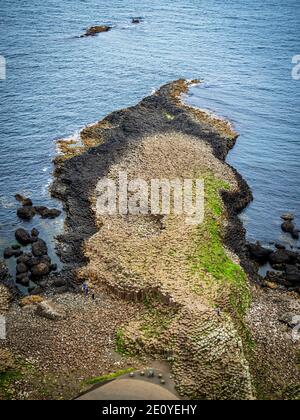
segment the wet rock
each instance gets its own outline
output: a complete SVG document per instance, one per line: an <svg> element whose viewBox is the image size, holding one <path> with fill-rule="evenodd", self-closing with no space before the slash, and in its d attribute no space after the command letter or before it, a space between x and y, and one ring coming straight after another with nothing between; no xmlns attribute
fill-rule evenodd
<svg viewBox="0 0 300 420"><path fill-rule="evenodd" d="M31 232L31 236L34 237L36 237L36 239L39 235L39 231L35 228L33 228Z"/></svg>
<svg viewBox="0 0 300 420"><path fill-rule="evenodd" d="M50 272L50 266L47 264L42 262L38 264L33 266L30 270L33 276L36 277L42 277L48 275Z"/></svg>
<svg viewBox="0 0 300 420"><path fill-rule="evenodd" d="M299 238L299 233L297 229L296 228L295 224L291 221L285 221L281 226L282 230L287 233L290 233L294 239L298 240Z"/></svg>
<svg viewBox="0 0 300 420"><path fill-rule="evenodd" d="M55 287L62 287L66 286L66 281L62 279L55 279L53 283Z"/></svg>
<svg viewBox="0 0 300 420"><path fill-rule="evenodd" d="M276 249L281 250L285 250L286 248L284 245L277 243L276 242L275 247Z"/></svg>
<svg viewBox="0 0 300 420"><path fill-rule="evenodd" d="M54 305L52 302L48 301L43 301L37 305L36 311L36 315L50 320L57 321L61 320L65 318L66 318L66 314L62 308L58 307L58 305Z"/></svg>
<svg viewBox="0 0 300 420"><path fill-rule="evenodd" d="M29 287L30 282L30 278L27 276L25 276L21 278L18 282L20 284L24 287Z"/></svg>
<svg viewBox="0 0 300 420"><path fill-rule="evenodd" d="M16 200L22 204L24 206L32 206L33 204L31 199L29 198L27 198L19 194L18 194L16 195L15 196Z"/></svg>
<svg viewBox="0 0 300 420"><path fill-rule="evenodd" d="M36 215L36 211L35 211L34 207L30 206L26 206L19 208L17 211L17 215L20 219L29 221Z"/></svg>
<svg viewBox="0 0 300 420"><path fill-rule="evenodd" d="M132 20L131 20L133 24L138 24L142 23L143 19L144 18L138 17L133 17Z"/></svg>
<svg viewBox="0 0 300 420"><path fill-rule="evenodd" d="M16 268L17 274L21 274L29 272L28 271L28 270L27 266L23 263L18 263L20 264L17 264Z"/></svg>
<svg viewBox="0 0 300 420"><path fill-rule="evenodd" d="M57 271L58 267L57 264L51 264L50 269L52 271Z"/></svg>
<svg viewBox="0 0 300 420"><path fill-rule="evenodd" d="M3 254L5 259L9 259L13 257L15 255L15 251L11 248L7 248L4 250L4 254Z"/></svg>
<svg viewBox="0 0 300 420"><path fill-rule="evenodd" d="M295 266L291 265L287 265L286 268L286 280L291 283L294 284L296 284L295 283L300 285L300 270Z"/></svg>
<svg viewBox="0 0 300 420"><path fill-rule="evenodd" d="M252 259L261 264L263 264L267 262L269 258L272 253L272 250L270 250L261 246L260 243L255 243L257 244L247 244L247 248L249 252L251 259Z"/></svg>
<svg viewBox="0 0 300 420"><path fill-rule="evenodd" d="M14 250L20 250L21 246L18 244L14 244L10 247Z"/></svg>
<svg viewBox="0 0 300 420"><path fill-rule="evenodd" d="M47 207L39 206L40 207L35 207L35 211L44 219L54 219L60 216L61 215L61 211L56 209L48 209Z"/></svg>
<svg viewBox="0 0 300 420"><path fill-rule="evenodd" d="M276 266L280 266L285 265L291 263L294 259L292 255L293 253L289 251L285 250L278 250L276 251L271 253L270 257L269 258L270 263L273 267Z"/></svg>
<svg viewBox="0 0 300 420"><path fill-rule="evenodd" d="M32 244L32 252L35 257L40 257L48 254L48 249L46 243L42 239L38 239L35 243Z"/></svg>
<svg viewBox="0 0 300 420"><path fill-rule="evenodd" d="M22 245L26 246L27 245L32 243L32 239L30 233L25 230L21 228L15 232L15 234L16 240Z"/></svg>
<svg viewBox="0 0 300 420"><path fill-rule="evenodd" d="M294 328L298 325L300 324L300 315L298 314L289 312L282 315L279 319L280 322L285 324L289 326L290 328Z"/></svg>
<svg viewBox="0 0 300 420"><path fill-rule="evenodd" d="M290 222L294 220L294 215L290 213L285 213L287 214L283 214L281 217L281 219L283 219L285 221L290 221Z"/></svg>
<svg viewBox="0 0 300 420"><path fill-rule="evenodd" d="M113 28L111 26L101 25L100 26L96 26L90 27L82 37L94 36L100 33L104 33L109 31Z"/></svg>

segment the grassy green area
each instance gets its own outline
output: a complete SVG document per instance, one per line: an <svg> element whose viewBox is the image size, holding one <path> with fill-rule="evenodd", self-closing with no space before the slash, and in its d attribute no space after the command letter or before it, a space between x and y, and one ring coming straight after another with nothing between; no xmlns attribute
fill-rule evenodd
<svg viewBox="0 0 300 420"><path fill-rule="evenodd" d="M1 399L5 399L7 400L12 398L14 393L13 387L13 383L18 380L22 377L22 373L19 371L11 370L13 371L4 372L0 372L0 395Z"/></svg>
<svg viewBox="0 0 300 420"><path fill-rule="evenodd" d="M119 370L119 371L98 377L92 378L86 381L85 382L86 385L93 385L102 383L119 377L134 371L136 370L133 368L128 368L130 369Z"/></svg>
<svg viewBox="0 0 300 420"><path fill-rule="evenodd" d="M199 273L199 280L210 283L215 281L219 288L220 292L225 289L229 289L230 305L235 314L242 317L246 312L251 302L251 296L246 275L242 268L231 260L226 253L223 244L223 228L222 223L223 211L222 200L220 196L220 190L229 190L229 185L223 181L217 179L210 174L204 176L205 182L205 222L198 226L196 238L196 253L190 258L192 265L192 269L194 273ZM216 284L211 284L212 288Z"/></svg>
<svg viewBox="0 0 300 420"><path fill-rule="evenodd" d="M122 329L118 329L116 333L116 351L120 354L124 356L131 356L131 355L126 348L125 337L124 331Z"/></svg>

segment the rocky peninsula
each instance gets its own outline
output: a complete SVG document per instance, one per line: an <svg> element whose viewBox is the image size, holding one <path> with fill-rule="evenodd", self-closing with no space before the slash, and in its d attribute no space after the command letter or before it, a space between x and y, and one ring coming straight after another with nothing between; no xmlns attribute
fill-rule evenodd
<svg viewBox="0 0 300 420"><path fill-rule="evenodd" d="M64 264L64 270L77 286L77 292L54 295L49 292L10 303L6 293L6 304L2 305L8 324L8 338L1 348L9 361L5 379L18 372L16 385L13 379L5 382L13 398L74 398L94 375L101 378L120 369L144 368L158 362L168 364L179 396L191 399L295 399L299 397L300 372L299 367L299 342L293 341L288 315L299 313L300 305L298 292L272 288L261 288L256 262L250 259L243 226L238 215L253 200L250 188L240 175L225 160L230 149L234 146L238 136L229 123L183 104L182 97L194 81L179 80L164 86L134 107L114 112L99 122L82 130L80 142L74 140L58 142L61 152L55 160L55 179L51 188L53 196L62 200L66 214L65 231L58 239L58 252ZM197 178L205 180L205 219L201 225L187 225L181 215L103 215L97 212L97 184L104 178L116 179L123 170L132 178L153 179ZM88 281L96 300L85 299L79 292L83 281ZM12 368L11 356L16 359ZM45 386L39 386L41 377Z"/></svg>

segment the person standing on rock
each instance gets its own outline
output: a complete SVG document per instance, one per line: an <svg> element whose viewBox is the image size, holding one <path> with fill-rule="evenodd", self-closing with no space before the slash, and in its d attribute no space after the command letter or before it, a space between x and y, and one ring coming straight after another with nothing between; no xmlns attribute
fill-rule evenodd
<svg viewBox="0 0 300 420"><path fill-rule="evenodd" d="M86 299L88 297L89 291L88 283L86 282L84 282L82 288Z"/></svg>

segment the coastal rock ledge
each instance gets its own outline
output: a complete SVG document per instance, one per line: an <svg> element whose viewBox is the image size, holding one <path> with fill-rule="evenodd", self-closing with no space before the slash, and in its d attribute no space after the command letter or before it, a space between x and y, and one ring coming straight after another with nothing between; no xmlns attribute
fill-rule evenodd
<svg viewBox="0 0 300 420"><path fill-rule="evenodd" d="M183 104L181 98L196 81L179 80L164 86L135 106L112 113L101 121L82 130L79 140L58 141L60 153L55 160L55 179L51 188L52 194L63 202L66 215L64 234L59 237L58 251L67 271L73 274L79 288L87 280L94 299L77 294L64 294L53 297L52 302L62 313L50 319L39 316L45 305L38 302L38 316L33 324L26 322L26 336L18 336L18 331L10 339L20 354L40 361L41 347L46 349L43 359L43 373L46 365L50 376L60 376L57 384L67 378L62 394L74 399L74 390L70 396L71 380L78 392L82 391L82 380L105 375L118 369L138 368L144 370L153 364L168 361L178 394L181 398L226 400L281 399L296 398L300 381L298 344L293 342L290 327L281 322L282 314L300 312L299 302L292 293L282 299L281 291L261 289L256 285L257 265L249 260L244 228L237 215L252 201L252 194L246 182L224 159L239 137L229 123ZM126 172L128 180L143 179L149 186L152 179L182 180L186 179L203 180L205 216L202 224L187 224L185 214L123 214L103 215L97 205L101 183L104 179L119 180L119 174ZM33 317L31 308L15 309L11 322L17 323ZM115 349L121 355L116 364Z"/></svg>
<svg viewBox="0 0 300 420"><path fill-rule="evenodd" d="M133 302L139 313L133 319L125 316L116 333L117 347L127 354L161 359L170 361L177 390L182 397L201 399L255 399L258 395L255 385L259 382L260 392L265 395L272 391L268 388L263 390L265 378L275 358L280 367L278 371L285 372L286 386L295 387L299 380L299 374L295 374L296 348L291 344L282 344L280 333L271 365L268 360L260 372L256 372L256 358L266 358L266 348L255 344L258 329L266 330L265 325L246 323L249 312L255 310L257 297L250 282L257 277L256 267L246 257L245 231L237 215L252 201L252 194L247 184L237 172L225 162L226 156L235 143L238 136L229 123L183 104L181 98L196 81L179 80L164 86L152 95L142 100L137 106L112 113L101 121L81 131L80 142L59 143L62 153L56 160L55 182L52 187L52 194L62 200L67 211L66 232L61 238L60 256L68 265L77 267L78 282L89 279L94 288L120 299ZM182 215L107 215L97 212L97 189L101 181L107 178L117 180L119 172L126 172L128 179L142 179L150 183L151 179L202 179L205 183L205 220L200 226L188 225ZM287 368L285 347L289 348L292 361ZM272 381L278 385L277 393L283 392L281 377Z"/></svg>

